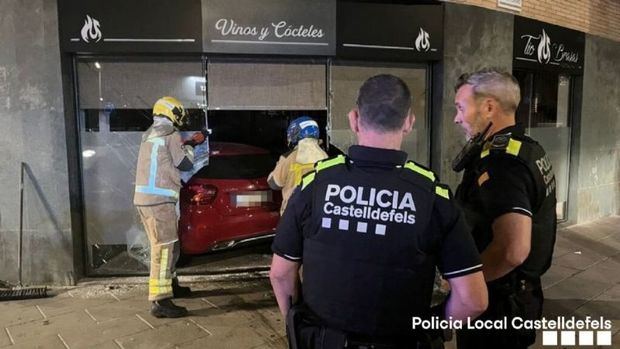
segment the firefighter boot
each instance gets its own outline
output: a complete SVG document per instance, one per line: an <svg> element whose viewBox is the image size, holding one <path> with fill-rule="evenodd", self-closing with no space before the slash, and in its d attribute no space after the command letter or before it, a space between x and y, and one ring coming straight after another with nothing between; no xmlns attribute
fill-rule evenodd
<svg viewBox="0 0 620 349"><path fill-rule="evenodd" d="M184 317L189 313L185 307L178 306L173 303L170 298L162 300L154 301L153 300L150 313L155 317L160 318L173 318Z"/></svg>
<svg viewBox="0 0 620 349"><path fill-rule="evenodd" d="M172 287L174 298L186 298L191 296L192 292L190 288L191 287L181 286L179 285L178 278L176 278L176 277L172 279Z"/></svg>

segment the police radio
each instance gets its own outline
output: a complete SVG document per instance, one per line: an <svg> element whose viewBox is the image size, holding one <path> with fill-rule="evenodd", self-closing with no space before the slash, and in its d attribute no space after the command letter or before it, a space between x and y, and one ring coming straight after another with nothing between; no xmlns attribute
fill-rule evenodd
<svg viewBox="0 0 620 349"><path fill-rule="evenodd" d="M473 136L465 145L461 151L453 161L452 164L452 168L455 172L459 172L463 170L473 159L479 155L483 145L484 141L489 130L492 125L491 121L486 128L482 131Z"/></svg>

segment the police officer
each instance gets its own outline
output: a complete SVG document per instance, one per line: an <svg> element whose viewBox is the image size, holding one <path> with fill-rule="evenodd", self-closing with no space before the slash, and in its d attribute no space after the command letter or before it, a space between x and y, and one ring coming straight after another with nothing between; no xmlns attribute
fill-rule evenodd
<svg viewBox="0 0 620 349"><path fill-rule="evenodd" d="M190 146L183 145L177 128L187 123L188 114L179 101L172 97L162 97L153 106L153 125L143 134L139 152L136 173L134 204L136 206L150 242L150 258L149 299L152 303L151 314L156 317L165 317L172 318L185 316L187 312L186 308L175 305L171 300L172 297L185 297L191 294L190 288L179 286L175 270L175 264L179 257L180 249L177 228L178 219L175 208L181 186L180 170L187 171L193 168L193 152Z"/></svg>
<svg viewBox="0 0 620 349"><path fill-rule="evenodd" d="M482 258L484 277L488 284L489 307L480 319L489 320L518 317L525 319L540 319L542 312L543 296L539 278L550 266L556 231L556 217L555 178L549 160L541 146L525 134L523 128L515 123L515 114L520 98L519 84L511 74L492 69L484 69L468 75L464 75L457 81L455 102L457 111L455 122L463 128L468 138L479 140L478 144L469 144L453 165L458 170L465 168L463 179L457 190L456 199L461 204ZM526 330L516 331L509 326L507 330L469 331L458 331L458 348L525 348L535 342L535 332Z"/></svg>
<svg viewBox="0 0 620 349"><path fill-rule="evenodd" d="M287 142L289 147L292 148L289 152L281 156L273 171L268 175L268 184L274 190L282 190L282 203L280 213L282 214L287 204L289 198L294 188L301 183L301 179L303 175L313 170L315 162L327 158L327 154L322 150L319 144L320 131L318 125L315 120L307 116L302 116L291 121L287 129Z"/></svg>
<svg viewBox="0 0 620 349"><path fill-rule="evenodd" d="M438 183L433 172L407 159L407 153L400 150L403 139L412 129L415 117L411 112L411 97L407 84L393 75L378 75L367 80L358 91L357 107L348 114L351 129L356 134L359 144L350 147L348 156L341 155L317 163L314 171L307 174L293 194L278 226L272 248L274 252L270 277L281 313L287 317L289 343L300 348L343 348L360 348L373 346L377 348L415 348L416 343L428 343L427 335L412 329L412 318L431 318L430 304L436 265L451 285L452 292L439 316L452 316L454 320L479 315L486 307L487 297L478 253L447 187ZM303 262L303 285L301 293L298 270Z"/></svg>

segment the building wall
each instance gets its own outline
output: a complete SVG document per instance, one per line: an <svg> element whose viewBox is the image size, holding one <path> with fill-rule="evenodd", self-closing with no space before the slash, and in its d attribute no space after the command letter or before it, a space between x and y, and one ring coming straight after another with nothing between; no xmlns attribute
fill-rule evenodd
<svg viewBox="0 0 620 349"><path fill-rule="evenodd" d="M2 127L0 133L0 182L3 188L0 198L0 279L13 283L18 280L18 242L20 222L20 162L25 163L23 198L23 281L27 284L58 283L67 284L73 282L73 265L66 146L58 37L58 25L56 1L38 0L2 0L0 4L0 89L0 120Z"/></svg>
<svg viewBox="0 0 620 349"><path fill-rule="evenodd" d="M443 1L470 5L507 12L541 21L558 25L602 37L611 39L616 41L620 41L620 1L614 0L522 0L522 8L520 12L512 11L497 7L497 0L445 0Z"/></svg>
<svg viewBox="0 0 620 349"><path fill-rule="evenodd" d="M475 7L452 4L446 4L444 24L444 54L442 80L443 85L441 107L440 120L436 120L434 137L440 138L440 151L433 149L433 156L434 170L438 171L442 182L449 184L454 191L463 173L457 175L451 168L452 160L460 151L465 142L464 135L460 127L453 122L456 111L454 105L454 85L457 79L462 73L474 71L487 66L499 67L508 71L512 71L513 22L513 16L509 14ZM473 22L470 18L477 18Z"/></svg>
<svg viewBox="0 0 620 349"><path fill-rule="evenodd" d="M620 43L587 34L586 39L582 102L579 146L578 153L579 159L577 200L578 206L577 222L581 223L593 220L601 217L620 213L620 90L617 85L620 80L620 72L618 65L620 54Z"/></svg>

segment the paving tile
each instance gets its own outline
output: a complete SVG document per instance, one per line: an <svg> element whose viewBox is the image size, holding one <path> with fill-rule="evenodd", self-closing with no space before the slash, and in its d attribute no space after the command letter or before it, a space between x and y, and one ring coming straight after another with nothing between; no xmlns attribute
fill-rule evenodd
<svg viewBox="0 0 620 349"><path fill-rule="evenodd" d="M543 316L547 318L554 318L558 316L571 316L576 309L587 301L575 299L545 299L543 306Z"/></svg>
<svg viewBox="0 0 620 349"><path fill-rule="evenodd" d="M187 319L176 320L178 321L163 325L155 330L145 331L132 335L117 338L116 340L124 349L139 348L143 348L147 349L154 348L174 348L181 345L203 337L211 335L195 324Z"/></svg>
<svg viewBox="0 0 620 349"><path fill-rule="evenodd" d="M592 300L582 305L577 309L575 311L575 315L580 316L590 316L595 318L601 316L602 316L606 319L620 319L620 302L614 302L602 300Z"/></svg>
<svg viewBox="0 0 620 349"><path fill-rule="evenodd" d="M112 340L108 340L104 342L86 347L89 349L120 349L120 347ZM71 349L73 349L73 346L71 346Z"/></svg>
<svg viewBox="0 0 620 349"><path fill-rule="evenodd" d="M12 349L66 349L65 345L61 341L57 334L48 334L43 336L33 336L24 341L20 342L15 345L6 347Z"/></svg>
<svg viewBox="0 0 620 349"><path fill-rule="evenodd" d="M614 234L614 231L607 226L594 223L586 224L565 229L564 232L571 235L578 235L588 239L596 241L610 236Z"/></svg>
<svg viewBox="0 0 620 349"><path fill-rule="evenodd" d="M285 331L284 324L276 323L272 323L268 317L270 315L263 311L255 311L250 314L252 320L248 326L252 330L261 338L265 338L268 343L282 345L286 345L286 335Z"/></svg>
<svg viewBox="0 0 620 349"><path fill-rule="evenodd" d="M560 231L557 234L554 249L553 258L557 258L569 253L573 253L573 252L578 250L582 247L575 242L574 242L567 236Z"/></svg>
<svg viewBox="0 0 620 349"><path fill-rule="evenodd" d="M598 241L601 243L614 249L619 252L620 252L620 239L615 238L614 236L611 236L606 238Z"/></svg>
<svg viewBox="0 0 620 349"><path fill-rule="evenodd" d="M80 311L85 308L109 304L113 302L113 300L105 298L87 299L64 298L58 299L50 298L52 299L40 300L35 302L35 307L38 306L45 316L46 318L50 318L71 312Z"/></svg>
<svg viewBox="0 0 620 349"><path fill-rule="evenodd" d="M592 266L586 270L579 273L576 276L583 279L601 282L616 284L620 282L620 262L615 261L614 259L609 258Z"/></svg>
<svg viewBox="0 0 620 349"><path fill-rule="evenodd" d="M253 348L268 344L268 338L264 338L259 336L251 329L247 327L236 327L214 326L209 330L214 334L211 336L205 337L185 343L178 348L189 349L218 348L226 349ZM284 345L282 349L287 348ZM274 346L273 348L278 348Z"/></svg>
<svg viewBox="0 0 620 349"><path fill-rule="evenodd" d="M0 348L2 348L6 346L12 345L11 339L10 339L8 334L6 332L5 328L3 327L1 328L0 329Z"/></svg>
<svg viewBox="0 0 620 349"><path fill-rule="evenodd" d="M593 299L612 287L613 285L606 283L583 279L577 276L573 276L566 279L544 291L545 298L550 299L562 300L569 299L580 300L584 302Z"/></svg>
<svg viewBox="0 0 620 349"><path fill-rule="evenodd" d="M145 300L138 302L129 302L125 301L112 303L85 308L87 312L95 318L99 322L103 322L115 319L127 317L135 317L135 314L143 312L150 307L150 303Z"/></svg>
<svg viewBox="0 0 620 349"><path fill-rule="evenodd" d="M573 234L570 238L572 242L578 245L583 250L589 251L606 257L617 254L618 250L612 246L610 246L604 242L606 239L600 240L602 239L594 240L581 234Z"/></svg>
<svg viewBox="0 0 620 349"><path fill-rule="evenodd" d="M238 326L246 326L251 321L250 312L243 310L227 310L219 308L208 308L192 312L192 318L201 325L209 329L213 326L233 327Z"/></svg>
<svg viewBox="0 0 620 349"><path fill-rule="evenodd" d="M34 337L52 335L56 335L64 330L70 329L73 331L88 331L94 325L92 320L83 312L71 312L51 318L8 327L9 330L14 340L17 344L27 341Z"/></svg>
<svg viewBox="0 0 620 349"><path fill-rule="evenodd" d="M135 315L130 317L110 320L96 324L91 324L86 327L84 332L79 329L69 328L61 328L60 332L64 339L69 345L71 349L80 348L90 348L96 345L101 345L105 347L107 343L111 343L118 349L118 345L114 343L114 339L147 331L152 331L151 327L141 321Z"/></svg>
<svg viewBox="0 0 620 349"><path fill-rule="evenodd" d="M613 322L612 329L612 333L615 335L620 333L620 319L612 319L612 324Z"/></svg>
<svg viewBox="0 0 620 349"><path fill-rule="evenodd" d="M285 335L285 325L284 320L282 316L277 308L273 308L271 309L266 309L257 311L257 316L260 315L260 322L263 326L268 328L277 334L281 335Z"/></svg>
<svg viewBox="0 0 620 349"><path fill-rule="evenodd" d="M147 323L156 328L158 328L180 320L179 319L171 318L157 318L151 315L149 309L147 309L137 312L136 312L134 316L139 316L143 322Z"/></svg>
<svg viewBox="0 0 620 349"><path fill-rule="evenodd" d="M543 288L544 289L548 288L565 279L580 272L580 270L568 267L564 267L560 265L552 264L549 270L541 277Z"/></svg>
<svg viewBox="0 0 620 349"><path fill-rule="evenodd" d="M590 250L583 248L571 253L569 253L562 256L554 259L553 262L556 265L582 270L586 270L593 265L606 258L606 257Z"/></svg>
<svg viewBox="0 0 620 349"><path fill-rule="evenodd" d="M0 316L0 326L2 328L18 324L26 323L43 319L43 317L36 307L31 304L31 305L24 307L20 305L12 309L9 307L3 307L1 312L2 316Z"/></svg>

